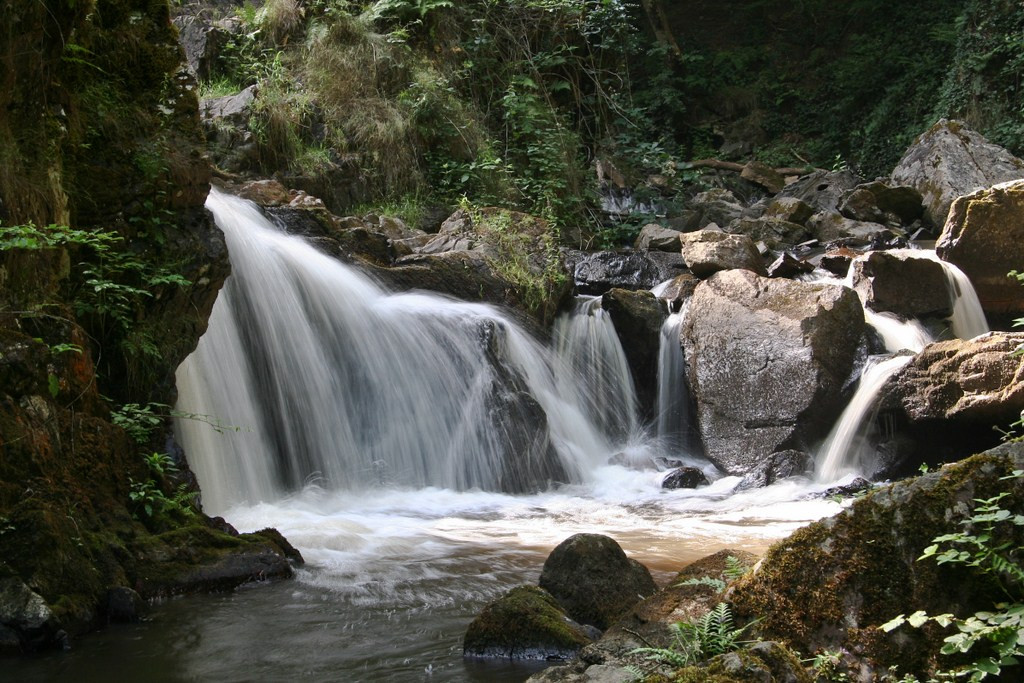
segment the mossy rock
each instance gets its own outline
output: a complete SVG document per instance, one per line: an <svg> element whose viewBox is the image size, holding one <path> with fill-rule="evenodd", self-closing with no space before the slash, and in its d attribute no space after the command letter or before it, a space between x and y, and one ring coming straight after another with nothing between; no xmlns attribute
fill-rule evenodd
<svg viewBox="0 0 1024 683"><path fill-rule="evenodd" d="M811 683L812 679L802 667L799 659L792 651L777 643L769 641L762 641L746 649L716 656L703 665L687 667L674 672L669 679L675 683ZM644 683L651 683L650 679L644 679Z"/></svg>
<svg viewBox="0 0 1024 683"><path fill-rule="evenodd" d="M935 472L872 492L836 516L804 527L770 549L756 572L738 583L730 597L737 618L762 619L759 628L764 637L783 640L801 652L845 649L875 667L899 666L901 672L925 676L936 666L935 656L947 632L932 624L920 629L901 628L887 634L876 628L899 614L923 610L930 614L952 613L963 618L1005 599L991 580L962 566L917 560L935 537L961 528L958 521L968 516L976 499L986 499L1006 490L1012 494L1002 504L1020 514L1024 493L1024 480L1000 480L1016 469L1024 469L1024 442L1009 443ZM1015 526L1011 540L1017 547L1024 545L1024 529Z"/></svg>
<svg viewBox="0 0 1024 683"><path fill-rule="evenodd" d="M568 659L591 641L586 629L569 618L565 611L547 591L533 586L521 586L513 589L487 607L468 627L464 642L464 656L516 659L553 660Z"/></svg>

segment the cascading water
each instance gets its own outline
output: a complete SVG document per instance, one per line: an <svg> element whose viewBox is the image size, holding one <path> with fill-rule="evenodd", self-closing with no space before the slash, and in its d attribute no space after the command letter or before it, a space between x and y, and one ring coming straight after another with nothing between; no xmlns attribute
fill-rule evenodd
<svg viewBox="0 0 1024 683"><path fill-rule="evenodd" d="M658 375L657 418L657 435L660 443L673 451L681 449L688 450L689 445L687 437L690 424L688 387L685 371L685 362L680 340L680 333L686 312L685 304L683 310L668 316L662 326L660 334Z"/></svg>
<svg viewBox="0 0 1024 683"><path fill-rule="evenodd" d="M573 311L559 317L554 326L555 347L559 358L575 372L560 374L560 380L571 384L561 388L565 394L578 393L589 405L588 414L593 417L607 438L622 441L636 436L639 430L636 393L629 365L610 317L601 306L601 297L578 297Z"/></svg>
<svg viewBox="0 0 1024 683"><path fill-rule="evenodd" d="M912 360L912 356L902 356L869 359L864 367L857 390L819 451L816 464L817 479L822 482L831 482L845 475L862 472L869 456L863 426L876 402L877 396L889 378ZM928 259L941 265L946 276L952 311L949 321L953 336L968 340L989 330L981 305L970 281L959 268L942 260L931 250L905 249L893 251L905 257ZM865 321L879 333L889 353L909 350L917 353L934 340L925 328L916 320L902 321L890 314L874 312L865 306ZM852 288L852 264L850 273L842 284Z"/></svg>
<svg viewBox="0 0 1024 683"><path fill-rule="evenodd" d="M178 370L179 411L213 417L239 431L219 434L200 421L179 420L178 435L202 484L206 508L219 511L237 503L274 499L313 480L328 488L357 490L381 484L517 491L544 489L550 479L578 481L613 452L611 444L587 416L589 407L570 377L570 369L493 308L425 294L388 294L366 277L274 228L253 205L213 190L207 203L225 234L234 268L197 350ZM633 409L628 399L619 412Z"/></svg>

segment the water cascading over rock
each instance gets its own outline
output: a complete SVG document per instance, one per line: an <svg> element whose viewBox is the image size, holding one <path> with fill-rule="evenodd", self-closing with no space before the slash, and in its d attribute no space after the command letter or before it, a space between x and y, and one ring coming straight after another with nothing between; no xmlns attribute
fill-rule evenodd
<svg viewBox="0 0 1024 683"><path fill-rule="evenodd" d="M207 204L227 238L233 270L196 352L178 369L179 410L200 418L178 420L178 434L202 485L206 509L221 511L236 503L273 499L313 482L328 488L363 488L387 484L517 492L543 489L552 482L578 481L596 465L605 462L614 450L612 441L590 416L595 397L584 396L570 367L493 308L422 293L389 294L365 276L278 230L250 203L213 191Z"/></svg>

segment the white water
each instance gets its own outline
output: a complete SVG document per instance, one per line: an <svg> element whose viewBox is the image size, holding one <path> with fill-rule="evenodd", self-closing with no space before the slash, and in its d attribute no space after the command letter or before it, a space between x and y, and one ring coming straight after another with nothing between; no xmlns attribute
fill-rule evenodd
<svg viewBox="0 0 1024 683"><path fill-rule="evenodd" d="M637 398L630 368L610 317L601 306L601 298L596 296L577 297L574 311L561 315L554 325L554 339L557 355L564 365L573 370L559 375L563 393L568 394L578 393L587 404L587 412L598 425L606 438L620 442L637 437L639 433Z"/></svg>
<svg viewBox="0 0 1024 683"><path fill-rule="evenodd" d="M687 446L687 437L691 417L688 410L688 387L685 372L685 362L680 339L680 332L685 316L685 308L681 312L669 315L663 324L660 333L658 374L657 419L657 434L659 441L675 452Z"/></svg>
<svg viewBox="0 0 1024 683"><path fill-rule="evenodd" d="M288 592L262 601L276 634L295 632L295 636L266 635L256 627L263 619L230 604L197 625L205 643L221 643L233 636L209 632L219 624L240 638L269 645L237 662L229 649L198 645L174 658L189 676L210 677L243 667L267 678L293 678L300 670L340 679L397 680L481 680L461 658L461 633L483 604L517 584L535 581L546 554L571 533L608 533L663 581L689 561L726 547L762 552L772 541L840 508L831 501L807 497L825 486L795 478L757 491L731 494L739 477L721 478L701 490L662 491L662 472L606 464L614 456L628 464L662 452L660 440L636 428L635 399L614 333L603 313L587 307L559 323L555 353L532 340L495 308L424 294L389 294L367 278L269 225L252 205L214 191L207 202L227 238L233 269L198 349L179 370L179 410L206 416L208 421L239 428L217 431L201 420L179 420L176 430L202 486L206 511L221 514L243 531L276 525L303 553L308 563ZM528 443L551 439L554 463L516 460L525 436ZM543 410L509 411L502 397L529 392ZM546 475L558 469L571 484L549 488ZM679 428L677 419L667 416L658 428L667 434ZM502 488L534 492L509 495ZM254 625L239 632L239 619Z"/></svg>
<svg viewBox="0 0 1024 683"><path fill-rule="evenodd" d="M888 379L912 360L913 356L895 356L882 360L875 358L870 359L863 370L857 390L821 448L817 468L817 477L820 482L832 482L848 474L856 474L864 471L861 461L862 453L859 441L864 437L860 433L861 427L866 417L875 405L877 395Z"/></svg>

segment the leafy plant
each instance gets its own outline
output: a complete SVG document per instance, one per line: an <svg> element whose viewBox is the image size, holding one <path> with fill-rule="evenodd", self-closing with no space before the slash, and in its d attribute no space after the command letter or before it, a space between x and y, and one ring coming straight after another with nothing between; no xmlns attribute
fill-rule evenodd
<svg viewBox="0 0 1024 683"><path fill-rule="evenodd" d="M1021 555L1023 549L1013 542L1013 528L1024 526L1024 516L1002 507L1011 492L1005 491L986 499L974 499L977 504L971 516L961 521L964 530L936 537L918 559L932 559L939 564L962 564L994 580L1009 600L995 604L992 610L980 611L965 619L946 614L932 616L920 610L908 616L901 614L878 628L888 633L905 624L917 629L931 621L944 628L954 626L958 632L945 638L939 653L946 655L962 654L974 656L973 662L939 674L951 677L962 677L974 682L983 680L990 675L999 675L1004 667L1017 665L1024 654L1024 568ZM1001 480L1013 480L1024 478L1024 470L1017 470Z"/></svg>
<svg viewBox="0 0 1024 683"><path fill-rule="evenodd" d="M732 612L728 604L722 602L700 619L688 622L677 622L670 625L672 644L667 648L637 648L630 652L634 654L646 654L648 659L679 667L689 666L718 655L734 651L740 648L746 641L740 640L743 634L754 622L738 628L734 624Z"/></svg>
<svg viewBox="0 0 1024 683"><path fill-rule="evenodd" d="M170 408L165 404L151 402L144 405L133 403L126 404L111 413L111 422L124 429L137 444L146 444L155 430L160 427L167 415L165 411Z"/></svg>
<svg viewBox="0 0 1024 683"><path fill-rule="evenodd" d="M151 479L141 482L130 479L130 487L129 498L146 517L155 521L159 521L170 515L184 516L190 518L196 515L194 504L199 495L197 491L189 491L186 483L179 484L170 496L164 493L155 480Z"/></svg>

